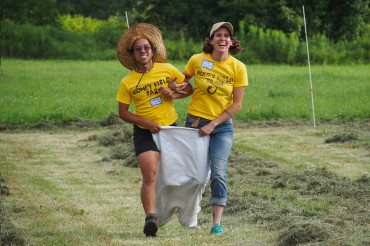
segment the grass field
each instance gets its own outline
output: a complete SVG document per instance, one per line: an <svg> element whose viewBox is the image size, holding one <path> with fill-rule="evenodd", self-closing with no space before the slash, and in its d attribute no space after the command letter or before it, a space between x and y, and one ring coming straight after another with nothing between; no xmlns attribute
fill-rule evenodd
<svg viewBox="0 0 370 246"><path fill-rule="evenodd" d="M307 67L247 65L249 80L243 108L235 117L235 138L227 169L228 179L228 204L222 220L225 234L220 237L210 235L211 211L209 204L210 191L208 185L201 203L202 209L199 215L199 229L185 228L179 224L175 215L172 221L159 229L158 238L146 238L142 232L144 216L140 200L141 176L133 150L132 126L118 119L115 97L121 78L128 72L116 61L35 61L3 59L0 68L0 227L1 245L218 245L287 245L370 245L370 189L369 169L370 157L370 123L369 119L370 65L336 66L312 66L312 79L317 127L312 127L312 113L308 71ZM183 124L189 98L174 101L179 117L179 124ZM173 64L182 71L186 63Z"/></svg>
<svg viewBox="0 0 370 246"><path fill-rule="evenodd" d="M41 122L68 121L76 118L87 119L102 119L108 116L112 112L117 112L117 103L115 98L120 81L128 72L118 61L43 61L3 59L0 69L0 124L9 124L16 125L33 124ZM313 115L311 101L308 68L279 65L247 65L249 81L245 94L243 108L234 118L239 121L286 119L312 119ZM354 65L352 66L311 66L315 116L316 119L362 119L370 117L370 82L370 65ZM183 124L187 109L189 98L174 101L179 117L178 124ZM185 63L174 63L179 70L184 71Z"/></svg>
<svg viewBox="0 0 370 246"><path fill-rule="evenodd" d="M213 237L209 232L211 223L211 210L208 203L210 194L208 185L201 203L202 210L198 216L200 229L188 228L179 225L176 214L168 224L159 229L157 238L145 238L142 229L144 217L140 200L141 175L134 156L132 142L132 126L121 124L102 127L74 122L58 126L26 130L0 131L1 204L0 214L1 238L5 245L192 245L285 245L369 245L370 200L369 158L369 121L337 123L322 123L316 129L307 123L278 121L271 125L266 122L254 123L236 127L235 139L231 156L228 163L228 203L222 221L225 235ZM346 138L349 134L356 137Z"/></svg>

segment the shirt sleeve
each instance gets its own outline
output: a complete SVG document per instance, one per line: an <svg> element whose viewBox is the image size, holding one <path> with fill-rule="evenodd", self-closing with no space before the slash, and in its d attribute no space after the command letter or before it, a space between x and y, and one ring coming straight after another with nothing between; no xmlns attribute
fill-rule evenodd
<svg viewBox="0 0 370 246"><path fill-rule="evenodd" d="M185 68L186 73L190 76L194 76L194 67L193 63L194 65L193 59L194 61L194 56L192 56L189 60Z"/></svg>
<svg viewBox="0 0 370 246"><path fill-rule="evenodd" d="M185 77L186 76L175 67L172 65L171 64L173 71L173 76L176 77L177 77L176 83L179 84L180 84L184 81Z"/></svg>
<svg viewBox="0 0 370 246"><path fill-rule="evenodd" d="M128 90L125 83L124 84L124 80L122 81L121 81L117 94L116 100L122 103L127 104L131 104L132 99L131 95Z"/></svg>
<svg viewBox="0 0 370 246"><path fill-rule="evenodd" d="M238 71L238 72L235 83L234 82L234 87L240 87L247 86L248 84L248 79L246 67L245 65L241 63L239 67L241 68Z"/></svg>

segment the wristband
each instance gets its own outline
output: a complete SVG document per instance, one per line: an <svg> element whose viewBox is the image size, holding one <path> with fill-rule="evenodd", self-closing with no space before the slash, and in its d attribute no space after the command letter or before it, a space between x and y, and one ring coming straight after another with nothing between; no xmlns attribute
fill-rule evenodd
<svg viewBox="0 0 370 246"><path fill-rule="evenodd" d="M233 117L227 110L223 111L230 116L232 118Z"/></svg>

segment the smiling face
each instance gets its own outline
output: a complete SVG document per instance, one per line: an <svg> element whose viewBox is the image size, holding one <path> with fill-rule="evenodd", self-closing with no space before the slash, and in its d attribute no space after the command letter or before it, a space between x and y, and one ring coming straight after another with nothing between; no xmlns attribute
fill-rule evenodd
<svg viewBox="0 0 370 246"><path fill-rule="evenodd" d="M209 41L210 43L213 47L213 52L219 52L221 53L228 52L229 49L232 44L232 42L229 30L225 27L221 27L215 31L214 34L213 38Z"/></svg>
<svg viewBox="0 0 370 246"><path fill-rule="evenodd" d="M136 61L139 68L140 69L146 66L147 64L147 67L151 67L153 63L152 59L153 57L153 49L151 46L150 42L145 38L140 38L136 40L133 45L133 51L134 57Z"/></svg>

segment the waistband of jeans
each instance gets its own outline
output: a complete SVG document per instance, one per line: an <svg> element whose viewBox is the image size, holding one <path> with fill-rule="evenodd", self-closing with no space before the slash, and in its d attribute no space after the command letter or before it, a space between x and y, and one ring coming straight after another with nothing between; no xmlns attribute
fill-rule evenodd
<svg viewBox="0 0 370 246"><path fill-rule="evenodd" d="M201 117L200 117L193 115L192 115L188 113L187 116L188 118L197 120L198 118L200 121L201 122L210 122L211 120Z"/></svg>

